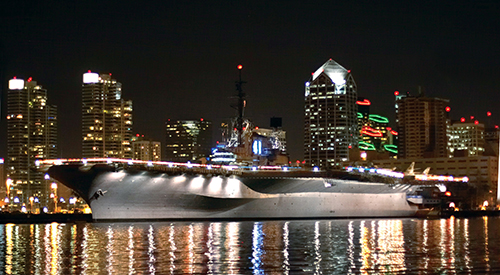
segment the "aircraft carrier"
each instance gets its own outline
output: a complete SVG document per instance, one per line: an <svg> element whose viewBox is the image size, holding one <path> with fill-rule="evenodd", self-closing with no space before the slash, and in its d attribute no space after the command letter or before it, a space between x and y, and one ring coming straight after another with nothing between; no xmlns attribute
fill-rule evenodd
<svg viewBox="0 0 500 275"><path fill-rule="evenodd" d="M111 161L103 159L89 160L84 162L77 160L55 163L48 169L48 174L73 190L88 203L92 211L93 219L98 221L123 220L171 220L184 219L188 220L229 219L292 219L356 217L413 217L421 208L440 202L436 195L440 191L435 187L396 183L377 183L347 172L325 172L291 168L286 170L280 167L250 168L244 169L231 166L222 166L163 162L159 163L115 159Z"/></svg>

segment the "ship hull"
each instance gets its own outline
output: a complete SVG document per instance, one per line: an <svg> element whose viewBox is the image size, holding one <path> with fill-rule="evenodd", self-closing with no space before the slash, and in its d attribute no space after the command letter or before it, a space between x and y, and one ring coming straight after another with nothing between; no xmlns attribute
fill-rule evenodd
<svg viewBox="0 0 500 275"><path fill-rule="evenodd" d="M418 206L407 202L407 196L412 187L408 185L393 185L316 177L264 177L253 175L226 176L216 175L195 175L159 173L144 171L134 172L124 171L93 171L93 176L83 176L81 169L68 172L63 177L60 169L50 169L49 174L75 190L88 202L92 210L93 219L98 221L118 220L229 219L289 219L367 217L403 217L414 216L418 210Z"/></svg>

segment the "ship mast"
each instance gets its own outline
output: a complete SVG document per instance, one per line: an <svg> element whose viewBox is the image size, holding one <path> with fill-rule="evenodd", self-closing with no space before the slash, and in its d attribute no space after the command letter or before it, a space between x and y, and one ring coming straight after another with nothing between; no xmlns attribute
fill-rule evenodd
<svg viewBox="0 0 500 275"><path fill-rule="evenodd" d="M242 138L243 126L244 118L243 120L244 113L244 109L246 105L246 94L245 94L242 89L242 85L247 82L246 81L242 81L242 70L243 66L242 65L238 65L237 67L239 71L239 81L236 81L237 99L237 105L235 106L238 112L238 116L237 118L235 127L237 132L237 140L238 146L242 146Z"/></svg>

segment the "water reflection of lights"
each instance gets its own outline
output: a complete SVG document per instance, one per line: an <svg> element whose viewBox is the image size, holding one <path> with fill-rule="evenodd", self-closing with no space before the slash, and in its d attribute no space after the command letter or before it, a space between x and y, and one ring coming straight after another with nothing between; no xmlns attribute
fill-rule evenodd
<svg viewBox="0 0 500 275"><path fill-rule="evenodd" d="M83 228L83 237L81 246L82 250L82 273L84 273L85 274L89 265L89 259L88 261L89 256L88 254L89 246L88 248L89 236L88 229L89 225L85 225Z"/></svg>
<svg viewBox="0 0 500 275"><path fill-rule="evenodd" d="M149 267L149 273L151 274L155 274L156 272L155 264L156 260L154 253L156 249L154 235L154 229L152 225L150 225L148 233L148 253L149 259L148 263Z"/></svg>
<svg viewBox="0 0 500 275"><path fill-rule="evenodd" d="M58 238L60 235L58 229L58 224L56 223L51 223L50 226L50 240L51 250L50 257L51 255L50 268L50 274L57 274L58 272L58 250L59 246L58 246L60 241Z"/></svg>
<svg viewBox="0 0 500 275"><path fill-rule="evenodd" d="M13 236L13 232L14 224L6 224L5 227L5 239L6 244L5 261L5 273L8 274L12 274L13 264L13 253L14 247Z"/></svg>
<svg viewBox="0 0 500 275"><path fill-rule="evenodd" d="M486 272L489 272L490 270L490 266L489 249L489 245L488 226L488 216L483 216L484 226L484 247L485 253L484 260L486 264Z"/></svg>
<svg viewBox="0 0 500 275"><path fill-rule="evenodd" d="M226 229L226 233L227 237L225 245L226 249L228 249L229 274L238 274L237 265L239 258L240 248L238 242L240 232L239 223L235 222L227 223Z"/></svg>
<svg viewBox="0 0 500 275"><path fill-rule="evenodd" d="M423 255L428 255L428 241L429 237L428 220L424 220L423 223L423 237L422 246L422 251ZM424 261L423 265L423 269L426 270L428 269L429 261L429 257L425 256L426 257L422 257Z"/></svg>
<svg viewBox="0 0 500 275"><path fill-rule="evenodd" d="M283 230L283 246L284 246L283 250L283 254L284 258L282 267L284 272L284 274L289 274L290 269L289 256L289 251L288 253L289 245L289 223L288 221L284 223Z"/></svg>
<svg viewBox="0 0 500 275"><path fill-rule="evenodd" d="M321 248L320 235L321 237L320 230L320 225L319 221L316 221L315 224L314 238L315 258L314 264L315 268L315 274L320 274L321 272L321 264L320 266L322 259L321 252Z"/></svg>
<svg viewBox="0 0 500 275"><path fill-rule="evenodd" d="M135 262L134 253L134 239L133 241L134 226L129 226L128 231L128 245L127 249L129 252L129 265L128 263L129 270L129 274L133 274L136 273L134 266Z"/></svg>
<svg viewBox="0 0 500 275"><path fill-rule="evenodd" d="M390 268L390 270L383 270L383 272L400 272L404 271L405 265L405 245L402 222L401 220L382 220L378 222L379 226L378 247L380 252L378 265L379 264L381 268Z"/></svg>
<svg viewBox="0 0 500 275"><path fill-rule="evenodd" d="M255 274L264 274L264 271L262 269L262 261L261 257L263 253L262 248L264 235L263 237L262 226L263 225L259 222L255 222L253 226L252 237L252 260L251 260L253 267L252 267L254 275Z"/></svg>
<svg viewBox="0 0 500 275"><path fill-rule="evenodd" d="M176 269L175 263L176 255L175 257L175 252L177 249L174 238L175 236L175 228L173 224L171 224L170 227L169 234L170 252L169 251L170 259L170 273L173 275Z"/></svg>
<svg viewBox="0 0 500 275"><path fill-rule="evenodd" d="M114 272L113 266L114 260L114 247L113 249L114 243L114 232L112 226L108 226L107 232L106 233L108 240L106 247L107 254L106 257L106 267L108 274L113 274Z"/></svg>
<svg viewBox="0 0 500 275"><path fill-rule="evenodd" d="M220 236L220 231L221 227L220 223L211 223L208 230L208 237L207 244L208 252L206 253L208 258L207 267L208 265L208 272L209 274L213 274L218 273L218 269L215 268L214 261L215 263L219 262L220 256L219 250Z"/></svg>
<svg viewBox="0 0 500 275"><path fill-rule="evenodd" d="M470 272L471 270L471 261L469 248L470 244L469 235L469 221L468 219L464 219L464 240L465 238L464 244L464 248L465 252L464 255L466 270Z"/></svg>
<svg viewBox="0 0 500 275"><path fill-rule="evenodd" d="M353 273L356 267L354 261L354 236L353 221L350 221L348 225L348 235L349 233L348 240L348 245L347 252L349 264L349 273Z"/></svg>
<svg viewBox="0 0 500 275"><path fill-rule="evenodd" d="M370 235L370 231L365 225L365 221L361 221L360 224L360 235L361 233L360 240L361 249L362 265L362 269L363 273L367 273L370 268L372 268L373 264L371 257L371 252L370 241L371 237Z"/></svg>
<svg viewBox="0 0 500 275"><path fill-rule="evenodd" d="M188 234L188 263L188 273L193 274L194 272L194 246L195 248L194 239L194 231L193 224L191 224L189 225Z"/></svg>
<svg viewBox="0 0 500 275"><path fill-rule="evenodd" d="M454 268L455 259L454 256L455 255L454 250L454 234L453 230L455 217L451 216L449 220L441 219L440 224L440 242L439 244L440 250L441 268L444 270L449 270Z"/></svg>
<svg viewBox="0 0 500 275"><path fill-rule="evenodd" d="M51 273L50 272L50 255L51 251L50 242L50 224L47 224L43 227L45 227L44 239L44 243L45 253L44 251L45 257L45 269L44 273L47 274Z"/></svg>

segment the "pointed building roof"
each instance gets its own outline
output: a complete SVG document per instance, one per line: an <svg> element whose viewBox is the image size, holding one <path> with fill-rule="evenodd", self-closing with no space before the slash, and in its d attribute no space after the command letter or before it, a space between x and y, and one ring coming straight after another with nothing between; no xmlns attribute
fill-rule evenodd
<svg viewBox="0 0 500 275"><path fill-rule="evenodd" d="M332 82L338 85L344 84L346 81L347 76L350 72L350 71L346 69L332 59L330 59L326 62L318 69L313 73L312 80L313 81L323 72L330 78Z"/></svg>

